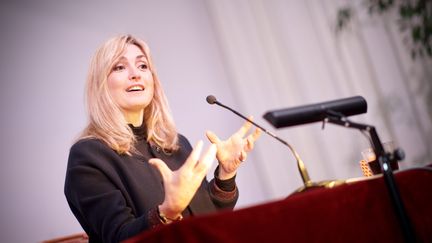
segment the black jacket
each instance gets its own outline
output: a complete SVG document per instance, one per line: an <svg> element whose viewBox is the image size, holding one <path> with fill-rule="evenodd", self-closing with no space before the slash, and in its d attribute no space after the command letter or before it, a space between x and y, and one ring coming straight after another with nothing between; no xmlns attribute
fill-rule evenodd
<svg viewBox="0 0 432 243"><path fill-rule="evenodd" d="M150 212L154 212L157 206L164 201L164 191L161 174L147 162L152 157L160 158L173 170L178 169L190 154L192 147L186 138L180 135L179 140L180 150L168 155L155 146L151 146L144 140L138 141L137 150L145 152L140 155L120 155L98 139L84 139L79 141L72 146L70 152L65 182L65 193L69 206L83 228L89 236L90 242L119 242L152 227ZM211 189L214 184L214 179L209 183L205 178L200 187L189 205L183 213L184 217L208 213L224 208L233 209L238 197L238 191L228 197L221 197Z"/></svg>

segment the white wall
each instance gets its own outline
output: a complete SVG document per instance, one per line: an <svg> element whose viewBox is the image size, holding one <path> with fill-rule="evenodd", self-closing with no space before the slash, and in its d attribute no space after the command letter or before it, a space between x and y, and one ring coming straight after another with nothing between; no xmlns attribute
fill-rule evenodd
<svg viewBox="0 0 432 243"><path fill-rule="evenodd" d="M199 139L205 139L205 129L213 129L222 135L227 135L243 123L227 113L208 105L205 101L206 94L215 94L228 103L236 105L223 67L214 34L204 5L199 1L185 1L91 1L13 1L0 3L1 45L1 110L2 114L1 131L2 170L1 175L1 225L0 242L32 242L81 231L80 227L68 208L63 192L64 177L69 147L86 122L83 100L84 82L90 57L101 42L114 35L122 33L131 33L147 40L150 46L179 128L194 143ZM242 201L254 201L246 198Z"/></svg>
<svg viewBox="0 0 432 243"><path fill-rule="evenodd" d="M131 33L148 41L179 129L192 143L204 138L205 129L211 129L224 138L235 131L243 122L227 111L207 104L204 98L211 93L224 103L256 117L262 125L271 127L259 117L267 110L338 98L343 95L352 95L352 86L360 90L371 83L369 72L365 66L378 66L389 61L379 59L395 53L391 48L387 54L380 54L387 42L377 39L376 27L363 29L365 42L349 42L353 35L335 41L327 27L337 4L323 5L318 1L252 1L203 1L197 0L167 1L56 1L52 0L30 1L0 1L0 43L1 63L0 67L1 147L2 160L0 209L1 219L0 242L34 242L82 231L69 209L63 194L63 185L69 147L86 122L83 100L84 81L90 57L101 42L116 34ZM277 132L296 146L307 165L314 179L345 178L361 175L357 164L364 139L352 131L331 127L322 132L316 124ZM293 160L287 149L264 135L238 175L238 183L241 191L238 208L278 199L287 195L302 184ZM378 110L365 119L371 123L379 123L387 140L395 129L386 127ZM385 79L392 83L392 73L401 71L399 66L385 65L374 79ZM401 60L405 76L411 77L410 69L422 69L398 52L399 57L391 56L392 60ZM409 151L425 158L417 160L418 164L431 159L421 151L430 148L430 142L426 147L419 142L411 143ZM366 44L368 53L374 53L373 58L366 60L354 54L360 50L353 48L359 43ZM425 100L420 96L401 99L401 104L416 104L422 108ZM426 135L430 133L430 118L422 116L420 119ZM363 93L374 105L380 101L375 94ZM338 157L337 146L353 147L344 151L342 157ZM393 28L384 38L399 39ZM393 41L399 50L403 49L398 41ZM360 63L358 72L356 77L355 62ZM340 85L330 82L334 78Z"/></svg>

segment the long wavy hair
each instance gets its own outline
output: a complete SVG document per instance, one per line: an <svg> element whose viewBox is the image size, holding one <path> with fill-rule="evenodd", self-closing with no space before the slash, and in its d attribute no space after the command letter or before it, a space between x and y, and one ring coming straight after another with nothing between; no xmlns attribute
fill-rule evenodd
<svg viewBox="0 0 432 243"><path fill-rule="evenodd" d="M148 106L144 109L143 122L147 131L147 141L160 147L166 151L174 151L178 149L178 135L171 114L166 97L164 93L151 57L148 45L142 40L130 35L120 35L112 38L108 40L99 47L93 57L88 72L86 87L86 102L89 122L87 126L82 133L80 138L95 138L100 139L119 154L130 154L135 151L134 145L136 141L135 137L124 116L118 104L115 103L109 91L107 84L107 79L117 61L125 52L128 45L135 45L141 49L148 61L148 65L153 77L154 85L154 95Z"/></svg>

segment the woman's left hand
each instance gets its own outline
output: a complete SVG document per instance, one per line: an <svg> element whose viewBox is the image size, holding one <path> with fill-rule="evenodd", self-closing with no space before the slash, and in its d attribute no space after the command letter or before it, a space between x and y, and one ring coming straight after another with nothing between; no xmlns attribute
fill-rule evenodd
<svg viewBox="0 0 432 243"><path fill-rule="evenodd" d="M216 134L210 131L206 131L206 135L210 142L217 146L217 152L216 157L219 163L219 179L224 180L232 178L236 173L237 170L241 163L246 160L248 151L249 152L254 148L254 142L258 139L261 134L261 129L257 128L255 130L252 134L246 136L252 125L250 122L246 122L240 129L225 141L221 141ZM248 120L252 120L251 116Z"/></svg>

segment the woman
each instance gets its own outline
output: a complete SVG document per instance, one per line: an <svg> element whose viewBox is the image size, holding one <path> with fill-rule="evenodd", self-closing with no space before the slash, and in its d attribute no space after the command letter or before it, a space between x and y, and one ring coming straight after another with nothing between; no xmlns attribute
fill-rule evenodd
<svg viewBox="0 0 432 243"><path fill-rule="evenodd" d="M185 137L177 133L169 111L168 105L149 52L148 46L141 40L128 35L113 38L104 43L94 55L88 73L86 94L89 117L89 123L79 140L71 147L65 182L65 195L72 211L88 235L91 242L117 242L128 238L146 229L180 220L185 217L213 212L220 209L233 209L238 197L238 190L235 183L235 176L238 167L246 158L260 134L258 129L245 138L251 124L247 123L227 140L222 142L212 131L206 134L211 143L208 149L200 157L203 144L200 140L193 149ZM204 178L216 156L219 164L215 172L215 178L209 182Z"/></svg>

